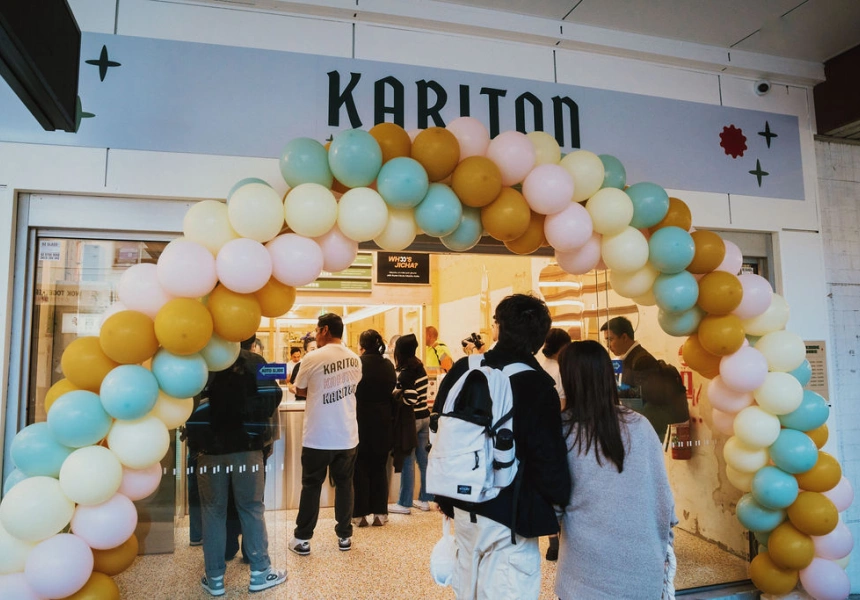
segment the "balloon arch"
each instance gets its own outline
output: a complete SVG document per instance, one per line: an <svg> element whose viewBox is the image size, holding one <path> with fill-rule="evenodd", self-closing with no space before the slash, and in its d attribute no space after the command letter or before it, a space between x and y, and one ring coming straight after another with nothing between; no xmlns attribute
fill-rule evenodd
<svg viewBox="0 0 860 600"><path fill-rule="evenodd" d="M740 273L740 249L711 231L693 230L690 209L653 182L627 185L624 167L615 157L578 150L563 157L554 138L546 133L505 132L492 139L480 121L464 116L443 127L410 133L391 123L338 133L328 147L306 137L289 141L280 157L280 170L290 189L284 198L263 180L246 178L235 185L224 202L206 200L191 206L183 221L184 237L169 242L156 264L137 264L126 271L119 282L119 301L107 313L98 336L76 338L61 356L64 378L49 389L45 402L47 422L26 426L11 442L11 457L17 469L6 479L0 513L0 588L18 598L119 598L112 576L131 566L138 549L134 501L152 494L161 479L160 461L169 447L169 430L184 423L210 372L228 368L239 354L239 342L256 333L261 316L280 317L294 304L295 288L314 281L322 270L339 271L353 263L360 242L371 241L389 252L406 249L420 232L437 237L452 251L467 251L485 234L502 241L512 253L527 255L548 244L561 268L576 275L607 267L614 291L643 305L658 305L660 327L671 336L685 337L682 354L687 365L707 379L714 428L728 437L723 450L728 480L744 494L735 507L738 520L759 540L761 550L750 565L750 576L759 590L777 595L805 593L817 600L845 598L850 586L844 569L854 540L839 515L853 501L853 491L835 458L819 450L827 439L828 408L822 396L804 388L811 376L802 338L785 330L789 307L762 276Z"/></svg>

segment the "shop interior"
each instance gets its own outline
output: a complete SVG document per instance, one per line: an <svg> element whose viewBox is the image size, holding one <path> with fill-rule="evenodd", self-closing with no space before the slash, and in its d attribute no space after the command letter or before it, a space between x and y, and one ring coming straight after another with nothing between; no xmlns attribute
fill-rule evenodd
<svg viewBox="0 0 860 600"><path fill-rule="evenodd" d="M303 347L304 340L313 335L317 315L330 311L342 316L346 326L343 343L357 351L359 334L366 329L377 329L386 341L396 334L414 333L423 342L424 326L435 325L456 359L465 355L460 341L475 333L490 345L492 307L509 293L530 291L543 297L550 308L554 325L584 339L602 340L601 323L620 314L632 320L638 340L655 355L679 367L687 383L692 423L688 451L680 460L671 441L667 439L665 457L680 523L676 529L677 589L681 590L745 580L750 556L750 537L734 517L732 508L740 495L725 479L721 465L722 441L698 406L703 390L702 380L682 364L679 349L682 339L670 337L659 328L655 306L639 305L614 293L606 269L579 276L564 273L547 253L525 257L507 254L503 247L478 246L479 252L426 254L431 269L428 283L388 285L376 283L376 251L363 249L353 265L342 273L324 273L316 282L297 291L295 304L286 314L261 320L257 335L268 363L287 363L291 350ZM39 255L34 262L31 314L32 342L26 386L26 423L46 420L43 402L48 389L61 378L60 359L66 346L79 336L97 335L101 323L116 300L118 281L129 265L156 261L166 241L65 238L60 236L36 238ZM178 430L162 465L166 474L157 493L137 503L141 521L137 532L144 561L155 554L164 566L165 555L188 552L185 477L185 449ZM299 498L302 403L285 394L280 410L280 435L268 467L265 499L272 544L284 546L284 531L292 526ZM746 269L767 276L770 245L766 235L720 232L744 249ZM322 507L333 505L333 488L323 490ZM391 497L395 502L400 476L392 472ZM122 577L134 577L133 569Z"/></svg>

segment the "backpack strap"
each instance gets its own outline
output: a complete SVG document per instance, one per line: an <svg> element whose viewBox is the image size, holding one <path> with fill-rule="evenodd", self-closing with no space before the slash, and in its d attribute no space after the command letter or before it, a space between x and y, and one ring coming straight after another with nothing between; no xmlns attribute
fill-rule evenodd
<svg viewBox="0 0 860 600"><path fill-rule="evenodd" d="M526 371L535 370L525 363L517 362L505 366L502 370L503 373L509 377L522 372Z"/></svg>

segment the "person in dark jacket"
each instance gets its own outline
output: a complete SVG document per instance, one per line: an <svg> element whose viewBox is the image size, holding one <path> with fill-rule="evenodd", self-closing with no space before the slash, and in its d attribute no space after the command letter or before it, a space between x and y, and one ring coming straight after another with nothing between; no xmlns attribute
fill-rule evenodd
<svg viewBox="0 0 860 600"><path fill-rule="evenodd" d="M368 329L359 336L359 348L362 371L361 379L356 389L356 411L359 439L353 479L354 491L353 519L356 526L363 527L368 525L383 526L388 520L387 502L388 494L387 459L393 444L392 392L396 383L396 376L393 364L383 356L385 346L381 336L376 330Z"/></svg>
<svg viewBox="0 0 860 600"><path fill-rule="evenodd" d="M534 355L541 347L550 328L551 318L544 301L529 295L515 294L504 298L496 308L494 318L498 331L498 343L484 354L484 363L497 369L519 361L533 368L511 376L513 403L513 430L519 467L514 483L502 490L496 498L482 503L473 503L435 496L444 514L454 518L458 555L452 585L458 599L495 598L537 599L541 590L539 537L558 533L559 527L554 506L566 507L571 492L571 480L566 458L567 450L563 434L558 395L553 380L539 365ZM452 386L468 369L468 357L457 362L441 384L434 406L434 413L441 409Z"/></svg>

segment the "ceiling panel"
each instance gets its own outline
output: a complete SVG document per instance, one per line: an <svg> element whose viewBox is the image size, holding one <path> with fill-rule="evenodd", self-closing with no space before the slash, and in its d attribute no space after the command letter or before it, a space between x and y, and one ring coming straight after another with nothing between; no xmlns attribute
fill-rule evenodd
<svg viewBox="0 0 860 600"><path fill-rule="evenodd" d="M441 2L464 5L498 11L509 12L556 20L562 20L581 0L468 0L464 1L456 0L440 0Z"/></svg>

